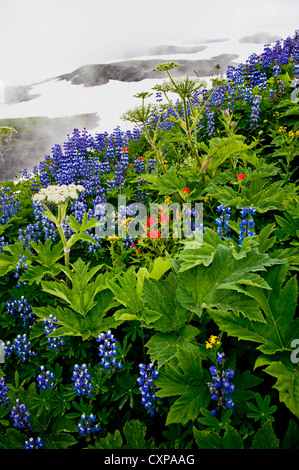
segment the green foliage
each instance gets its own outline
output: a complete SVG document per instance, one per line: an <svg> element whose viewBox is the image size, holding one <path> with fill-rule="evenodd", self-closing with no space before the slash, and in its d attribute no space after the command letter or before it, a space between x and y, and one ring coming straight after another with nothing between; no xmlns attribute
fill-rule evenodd
<svg viewBox="0 0 299 470"><path fill-rule="evenodd" d="M294 349L299 341L298 294L298 265L299 206L297 182L295 175L299 133L297 93L293 86L294 64L282 64L281 75L274 79L271 66L266 89L251 88L252 97L261 96L260 119L257 126L250 126L252 105L236 97L234 114L227 111L229 95L217 108L212 102L219 86L228 84L218 77L210 90L204 91L202 81L193 77L173 78L169 72L180 64L168 63L157 65L156 71L166 72L169 80L153 88L163 93L167 103L154 106L144 103L151 93L137 93L142 105L126 113L125 118L137 124L143 133L139 139L128 139L129 164L123 171L123 194L131 204L144 197L146 209L153 203L160 208L167 205L170 214L179 207L182 216L188 203L203 203L203 231L196 231L192 239L142 238L127 247L122 238L102 240L99 248L92 232L101 222L90 216L94 209L94 194L114 204L120 194L120 186L110 184L115 175L111 161L111 172L99 175L99 188L92 189L97 179L88 182L90 188L83 197L84 213L77 219L68 200L45 208L56 241L51 241L43 230L30 232L28 228L37 222L32 203L32 193L43 186L41 177L37 172L32 180L2 182L1 186L17 194L20 210L0 224L0 336L6 347L5 361L1 363L0 374L8 388L7 394L0 388L0 449L22 449L28 436L41 437L45 449L187 449L194 452L198 449L298 449L299 397L298 354ZM118 365L109 365L100 359L99 334L113 331ZM27 435L23 429L14 429L11 411L17 399L28 408L32 427ZM255 208L253 235L238 240L241 218L240 208ZM220 204L231 208L230 237L215 233ZM82 392L73 379L74 368L85 364L90 375L90 393ZM36 382L43 366L55 375L53 388L41 389ZM78 424L93 416L101 429L80 435ZM106 148L96 152L90 149L84 159L100 164L107 160ZM215 133L208 136L206 105L213 111ZM58 328L46 334L44 319L57 318ZM140 386L142 367L148 370L147 391ZM44 164L51 184L57 184L50 170L51 159ZM9 214L4 198L0 200L1 214ZM61 337L65 341L56 348L49 342ZM174 105L168 93L175 93L180 100ZM147 164L152 157L158 162L153 170ZM1 138L12 130L0 128ZM136 168L136 160L141 167L145 162L145 172ZM75 182L80 185L84 183L82 174ZM28 357L30 347L37 355ZM115 156L114 171L120 162ZM226 401L229 392L233 402Z"/></svg>
<svg viewBox="0 0 299 470"><path fill-rule="evenodd" d="M175 367L169 363L165 363L163 371L162 369L156 383L159 388L156 394L157 397L181 396L171 405L167 416L166 425L174 423L179 423L186 424L190 420L194 421L197 417L201 409L207 406L209 402L209 392L205 385L208 380L208 374L202 367L202 363L200 355L196 355L193 351L187 351L178 345L177 350L177 366Z"/></svg>

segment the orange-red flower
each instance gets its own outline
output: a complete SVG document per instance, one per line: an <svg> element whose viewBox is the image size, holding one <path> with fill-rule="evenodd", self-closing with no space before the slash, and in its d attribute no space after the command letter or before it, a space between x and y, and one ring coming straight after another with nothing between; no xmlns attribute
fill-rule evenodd
<svg viewBox="0 0 299 470"><path fill-rule="evenodd" d="M245 174L237 174L234 176L236 176L238 181L243 181L241 180L245 179Z"/></svg>
<svg viewBox="0 0 299 470"><path fill-rule="evenodd" d="M161 237L161 234L159 230L150 230L148 236L149 234L149 238L152 239L157 239Z"/></svg>
<svg viewBox="0 0 299 470"><path fill-rule="evenodd" d="M169 218L167 214L162 214L160 218L161 225L165 223L169 222L170 219Z"/></svg>
<svg viewBox="0 0 299 470"><path fill-rule="evenodd" d="M189 187L187 187L182 190L182 191L187 193L188 195L190 192L190 191Z"/></svg>
<svg viewBox="0 0 299 470"><path fill-rule="evenodd" d="M148 218L147 222L146 227L150 227L149 226L156 223L157 221L158 220L152 217L148 217Z"/></svg>

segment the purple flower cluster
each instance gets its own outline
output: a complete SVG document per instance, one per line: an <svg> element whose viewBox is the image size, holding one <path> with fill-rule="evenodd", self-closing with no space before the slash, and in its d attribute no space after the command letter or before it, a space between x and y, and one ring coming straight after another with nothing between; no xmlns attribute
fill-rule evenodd
<svg viewBox="0 0 299 470"><path fill-rule="evenodd" d="M46 391L49 386L53 390L55 386L54 379L55 381L55 376L51 371L47 370L46 370L44 366L40 366L40 371L41 373L37 376L36 381L37 379L37 387L39 387L42 391Z"/></svg>
<svg viewBox="0 0 299 470"><path fill-rule="evenodd" d="M157 370L154 369L154 364L150 363L146 365L142 363L139 364L140 376L137 380L142 399L141 400L142 404L146 410L150 410L150 417L154 417L159 408L158 406L155 406L156 399L155 395L157 388L153 383L154 379L158 378L159 374ZM163 400L158 398L161 402Z"/></svg>
<svg viewBox="0 0 299 470"><path fill-rule="evenodd" d="M228 66L226 74L226 81L222 84L217 81L211 89L206 89L195 92L191 99L194 106L200 105L204 106L204 117L198 121L197 128L200 132L204 132L211 138L215 133L215 123L220 110L227 110L231 113L238 109L243 105L250 105L251 109L248 126L251 130L258 125L260 114L261 97L259 93L267 89L269 79L273 78L274 82L271 86L271 98L273 100L283 92L286 84L281 80L281 76L286 72L285 66L288 64L292 67L294 76L298 75L298 69L297 65L299 58L299 33L297 30L293 38L289 37L282 41L278 41L273 45L266 44L263 53L259 55L254 53L248 57L247 61L236 66ZM181 115L180 102L173 103L175 111L171 108L164 112L159 123L159 129L164 130L170 130L175 124L173 117L177 114ZM158 120L158 115L154 115L152 119L152 129Z"/></svg>
<svg viewBox="0 0 299 470"><path fill-rule="evenodd" d="M98 348L99 352L98 356L101 358L100 365L103 365L105 369L110 369L114 370L123 368L123 365L119 362L117 362L116 357L118 353L117 351L118 347L115 343L116 339L110 330L105 333L101 333L96 340L100 344Z"/></svg>
<svg viewBox="0 0 299 470"><path fill-rule="evenodd" d="M5 304L7 311L8 314L12 316L17 316L22 319L23 323L22 326L26 326L28 322L29 328L30 330L32 324L35 323L36 317L33 313L31 307L29 303L25 298L23 295L18 301L13 298L12 297L10 302L6 302Z"/></svg>
<svg viewBox="0 0 299 470"><path fill-rule="evenodd" d="M44 446L42 439L39 437L38 437L35 439L32 437L25 441L24 449L42 449Z"/></svg>
<svg viewBox="0 0 299 470"><path fill-rule="evenodd" d="M80 436L90 436L90 435L95 432L99 432L102 428L98 424L94 424L95 419L96 421L96 416L92 414L91 413L88 417L84 412L81 416L81 420L77 427Z"/></svg>
<svg viewBox="0 0 299 470"><path fill-rule="evenodd" d="M230 238L230 234L231 230L228 224L228 223L230 219L231 211L231 207L226 207L225 208L223 204L220 204L216 209L217 212L221 212L221 214L215 221L215 222L217 226L217 234L222 238L227 237L225 238Z"/></svg>
<svg viewBox="0 0 299 470"><path fill-rule="evenodd" d="M11 193L11 188L1 187L0 192L0 223L2 224L6 224L12 216L13 217L19 210L20 212L20 207L19 200L15 195Z"/></svg>
<svg viewBox="0 0 299 470"><path fill-rule="evenodd" d="M12 344L8 341L6 342L4 350L4 355L9 358L13 352L19 357L22 358L22 362L26 362L30 357L34 357L38 354L32 350L31 347L31 342L30 342L27 337L27 333L22 335L17 335L17 336Z"/></svg>
<svg viewBox="0 0 299 470"><path fill-rule="evenodd" d="M242 219L239 223L240 230L239 233L239 247L241 248L243 242L245 237L247 237L255 235L254 228L255 224L254 219L250 217L250 215L252 216L256 214L256 210L252 207L250 206L248 207L242 207L240 214L240 215Z"/></svg>
<svg viewBox="0 0 299 470"><path fill-rule="evenodd" d="M5 240L4 236L1 236L0 239L0 253L4 252L3 251L3 247L5 246L8 246L8 242L6 241Z"/></svg>
<svg viewBox="0 0 299 470"><path fill-rule="evenodd" d="M28 269L29 265L28 266L27 261L25 255L21 256L20 254L19 256L19 260L15 268L15 272L14 276L17 280L20 276L20 273L21 269ZM20 287L25 284L25 281L22 282L18 281L16 285L18 287Z"/></svg>
<svg viewBox="0 0 299 470"><path fill-rule="evenodd" d="M11 411L10 416L13 420L13 425L17 430L21 430L29 428L33 427L32 426L29 421L31 417L31 416L28 411L26 406L24 404L20 404L20 400L16 398L16 405L12 407Z"/></svg>
<svg viewBox="0 0 299 470"><path fill-rule="evenodd" d="M222 362L225 355L224 353L220 354L218 351L218 356L217 361L220 365L220 371L217 367L213 366L209 368L210 374L212 378L212 382L207 383L211 395L211 399L217 404L216 408L211 411L212 416L218 414L216 413L222 409L234 409L234 404L230 396L234 391L234 385L228 380L234 378L234 372L232 369L228 369L225 371L222 370Z"/></svg>
<svg viewBox="0 0 299 470"><path fill-rule="evenodd" d="M90 383L91 376L88 372L88 369L86 364L81 365L80 367L77 363L74 367L73 375L71 379L74 383L73 389L77 392L77 396L82 396L80 395L86 396L90 396L91 395L91 391L93 388Z"/></svg>
<svg viewBox="0 0 299 470"><path fill-rule="evenodd" d="M45 324L44 331L46 334L46 336L50 334L52 332L58 329L57 320L58 319L51 314L50 314L48 320L46 317L43 321L44 326ZM47 340L46 344L48 344L49 348L54 350L55 351L62 348L62 346L66 344L62 337L48 337Z"/></svg>
<svg viewBox="0 0 299 470"><path fill-rule="evenodd" d="M9 389L5 382L5 378L4 377L0 377L0 405L3 405L6 409L7 405L7 404L10 400L7 395L7 393L9 390Z"/></svg>

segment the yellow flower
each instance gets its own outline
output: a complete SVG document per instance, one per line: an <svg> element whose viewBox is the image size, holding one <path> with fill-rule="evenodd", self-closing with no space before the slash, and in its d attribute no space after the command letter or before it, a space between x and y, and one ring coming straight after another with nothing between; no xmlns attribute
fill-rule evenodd
<svg viewBox="0 0 299 470"><path fill-rule="evenodd" d="M110 243L114 243L120 238L115 235L111 236L113 237L109 237L106 239L110 241Z"/></svg>
<svg viewBox="0 0 299 470"><path fill-rule="evenodd" d="M291 131L289 131L288 135L292 138L294 138L295 135L292 129Z"/></svg>
<svg viewBox="0 0 299 470"><path fill-rule="evenodd" d="M219 340L218 341L218 336L213 335L212 334L207 342L206 340L206 348L209 349L207 348L212 348L214 344L219 345L221 344Z"/></svg>
<svg viewBox="0 0 299 470"><path fill-rule="evenodd" d="M204 202L207 202L209 199L209 197L207 196L204 198Z"/></svg>
<svg viewBox="0 0 299 470"><path fill-rule="evenodd" d="M167 204L168 205L169 205L173 202L172 201L170 197L165 195L164 197L165 201Z"/></svg>
<svg viewBox="0 0 299 470"><path fill-rule="evenodd" d="M279 115L280 115L278 111L275 111L273 115L273 117L279 117Z"/></svg>
<svg viewBox="0 0 299 470"><path fill-rule="evenodd" d="M278 130L278 133L286 133L287 128L283 126L280 126Z"/></svg>
<svg viewBox="0 0 299 470"><path fill-rule="evenodd" d="M215 344L216 340L218 337L213 335L211 335L209 339L209 340L211 344Z"/></svg>

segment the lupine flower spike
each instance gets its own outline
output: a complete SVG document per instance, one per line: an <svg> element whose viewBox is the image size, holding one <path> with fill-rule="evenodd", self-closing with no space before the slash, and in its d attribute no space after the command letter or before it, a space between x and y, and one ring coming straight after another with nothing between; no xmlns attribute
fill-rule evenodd
<svg viewBox="0 0 299 470"><path fill-rule="evenodd" d="M229 395L232 395L234 391L234 385L227 379L232 379L234 376L234 372L231 368L223 372L222 365L223 359L226 354L217 352L217 362L220 366L220 370L215 366L209 367L210 374L213 380L207 384L211 395L211 399L217 404L216 408L211 411L212 416L216 415L219 410L224 409L234 409L234 403Z"/></svg>
<svg viewBox="0 0 299 470"><path fill-rule="evenodd" d="M155 395L157 388L153 383L153 379L158 378L158 371L154 369L154 365L150 362L147 366L142 363L139 366L140 372L140 376L137 380L142 398L141 402L145 409L150 411L150 417L154 417L157 411L159 411L159 407L154 405L156 399ZM163 401L159 397L158 400Z"/></svg>
<svg viewBox="0 0 299 470"><path fill-rule="evenodd" d="M116 339L110 330L105 333L101 333L98 337L96 341L100 343L98 348L99 352L98 356L101 358L100 365L103 365L105 369L111 369L113 372L117 369L122 369L123 365L119 362L117 362L116 357L118 353L117 351L118 347L115 343Z"/></svg>

